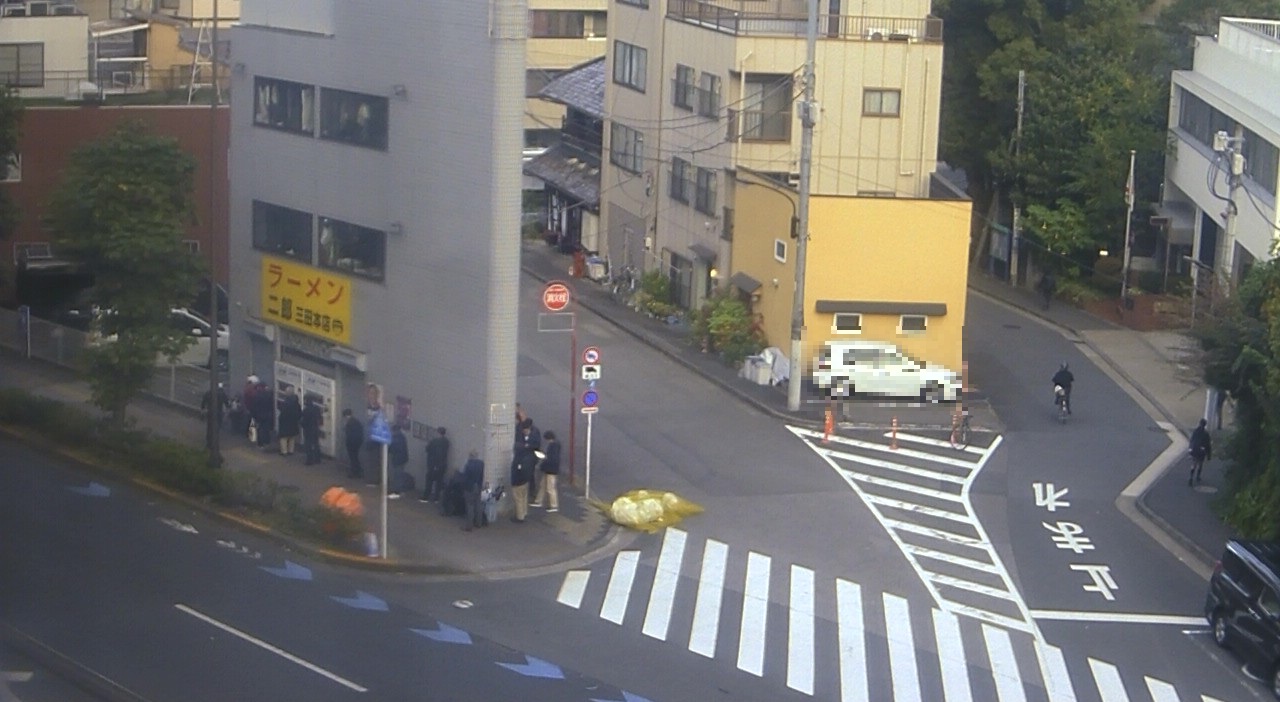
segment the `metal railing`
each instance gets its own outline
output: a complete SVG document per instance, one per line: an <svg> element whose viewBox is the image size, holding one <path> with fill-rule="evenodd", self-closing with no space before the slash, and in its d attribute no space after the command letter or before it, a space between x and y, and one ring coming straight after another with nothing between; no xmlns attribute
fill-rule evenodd
<svg viewBox="0 0 1280 702"><path fill-rule="evenodd" d="M69 101L92 99L102 100L109 96L125 95L136 96L157 94L156 102L167 101L169 94L181 93L184 103L192 77L190 66L175 65L165 70L157 70L144 66L122 63L115 66L103 67L96 73L88 71L45 71L43 85L19 88L19 95L24 97L30 95L48 95L59 96ZM221 84L225 99L225 78Z"/></svg>
<svg viewBox="0 0 1280 702"><path fill-rule="evenodd" d="M40 359L69 369L80 371L82 353L89 343L89 334L36 317L26 319L15 310L0 308L0 345L28 358ZM145 391L148 395L194 409L199 409L201 401L209 387L208 369L197 366L163 364L157 367Z"/></svg>
<svg viewBox="0 0 1280 702"><path fill-rule="evenodd" d="M773 11L749 11L741 9L746 4L739 2L710 2L706 0L671 0L668 6L667 17L735 35L782 36L802 38L806 35L807 17L802 6L792 9L780 9ZM943 38L943 21L937 17L918 18L872 17L824 13L818 17L820 38L849 40L941 43Z"/></svg>

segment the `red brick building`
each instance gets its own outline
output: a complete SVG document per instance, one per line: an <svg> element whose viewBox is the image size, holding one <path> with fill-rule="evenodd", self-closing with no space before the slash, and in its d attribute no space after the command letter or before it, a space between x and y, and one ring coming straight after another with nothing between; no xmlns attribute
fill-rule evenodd
<svg viewBox="0 0 1280 702"><path fill-rule="evenodd" d="M50 233L42 224L48 199L59 183L72 152L80 145L106 137L122 122L132 120L144 122L156 134L174 137L196 160L195 192L196 220L184 237L206 257L212 256L215 279L225 285L227 280L227 228L226 205L228 198L227 172L229 112L225 105L213 110L207 105L167 106L27 107L24 112L17 162L0 186L6 190L20 210L16 231L2 243L5 267L13 266L24 252L30 257L57 256L56 248L49 245Z"/></svg>

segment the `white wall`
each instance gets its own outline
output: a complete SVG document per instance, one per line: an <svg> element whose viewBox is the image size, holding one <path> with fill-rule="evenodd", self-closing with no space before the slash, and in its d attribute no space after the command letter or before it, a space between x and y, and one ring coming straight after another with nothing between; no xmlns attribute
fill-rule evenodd
<svg viewBox="0 0 1280 702"><path fill-rule="evenodd" d="M245 0L240 10L240 19L242 24L328 35L334 34L335 0Z"/></svg>
<svg viewBox="0 0 1280 702"><path fill-rule="evenodd" d="M0 44L25 43L42 43L44 47L44 61L45 83L43 87L20 88L19 93L23 98L75 96L79 82L89 80L89 19L87 15L73 16L27 17L7 17L0 21Z"/></svg>

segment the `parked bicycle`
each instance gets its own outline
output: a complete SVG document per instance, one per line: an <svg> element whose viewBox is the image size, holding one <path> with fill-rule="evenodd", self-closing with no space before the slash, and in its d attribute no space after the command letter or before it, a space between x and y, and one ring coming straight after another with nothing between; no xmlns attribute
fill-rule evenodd
<svg viewBox="0 0 1280 702"><path fill-rule="evenodd" d="M628 305L639 289L640 277L634 266L624 266L618 267L617 271L611 266L609 270L609 285L612 298L618 303Z"/></svg>

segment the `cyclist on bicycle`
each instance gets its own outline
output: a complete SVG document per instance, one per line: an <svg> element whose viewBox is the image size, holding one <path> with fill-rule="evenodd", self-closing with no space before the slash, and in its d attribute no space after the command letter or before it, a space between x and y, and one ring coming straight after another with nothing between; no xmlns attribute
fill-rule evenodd
<svg viewBox="0 0 1280 702"><path fill-rule="evenodd" d="M1055 394L1057 387L1061 387L1063 391L1061 400L1068 415L1071 415L1071 405L1070 400L1074 375L1070 372L1068 363L1064 361L1061 364L1059 369L1052 378L1052 382L1055 387ZM1057 401L1056 394L1055 401Z"/></svg>

